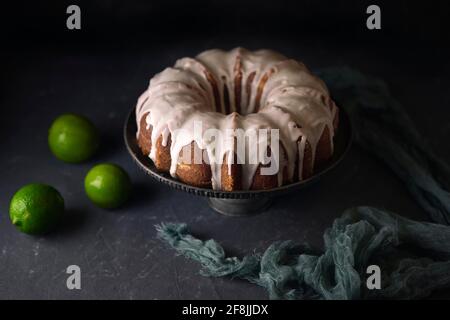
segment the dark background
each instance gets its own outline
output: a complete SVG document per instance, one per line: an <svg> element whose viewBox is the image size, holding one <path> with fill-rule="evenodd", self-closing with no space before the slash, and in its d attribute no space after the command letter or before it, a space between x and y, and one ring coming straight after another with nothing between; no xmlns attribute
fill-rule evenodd
<svg viewBox="0 0 450 320"><path fill-rule="evenodd" d="M144 0L134 1L77 1L18 1L2 4L1 16L2 38L3 43L27 47L51 44L59 47L63 44L103 45L110 43L143 46L150 46L156 41L169 41L189 37L218 37L226 35L235 37L252 36L273 36L277 38L307 37L332 38L336 41L385 44L389 42L399 45L448 47L448 19L450 6L447 1L356 1L352 0L322 1L312 0L294 1L282 0L272 1L240 0L220 1L216 0L206 1L193 0L189 1L148 1ZM70 4L77 4L83 9L82 31L74 32L65 29L66 14L62 14ZM371 4L378 4L382 9L382 29L371 33L365 28L366 8Z"/></svg>
<svg viewBox="0 0 450 320"><path fill-rule="evenodd" d="M262 251L275 240L291 239L321 248L323 232L344 209L356 205L372 205L391 210L418 220L428 219L397 178L382 164L355 146L342 164L317 184L294 195L280 197L268 211L261 215L245 218L222 217L209 209L205 199L169 189L151 180L138 170L125 150L121 133L124 120L153 75L183 56L193 56L204 50L216 47L226 49L241 46L251 49L271 48L304 62L314 70L332 65L348 65L384 79L430 143L444 159L450 159L448 140L450 135L449 62L449 5L444 1L280 1L54 1L50 2L20 1L1 5L0 36L0 298L54 298L226 299L267 298L262 289L240 281L204 278L198 275L198 265L179 257L155 238L154 225L164 221L188 222L195 234L220 241L230 253L240 256L253 250ZM43 182L55 186L65 198L67 210L65 222L56 232L44 237L32 237L18 233L9 222L8 211L9 200L17 189L29 182ZM47 146L47 130L53 119L64 112L80 113L90 118L98 127L102 136L102 147L93 159L78 166L61 163L51 155ZM113 211L99 210L86 199L82 179L91 166L106 161L118 163L128 171L134 183L134 194L128 205ZM75 263L82 268L82 291L67 291L65 267ZM66 9L69 4L79 4L82 12L82 31L66 30ZM366 9L369 4L379 4L382 12L382 30L369 31L366 27ZM436 296L449 296L447 291Z"/></svg>

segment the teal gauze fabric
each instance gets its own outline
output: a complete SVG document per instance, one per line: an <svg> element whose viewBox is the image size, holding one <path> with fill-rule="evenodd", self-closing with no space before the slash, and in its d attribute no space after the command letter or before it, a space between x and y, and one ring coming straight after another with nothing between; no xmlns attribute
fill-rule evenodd
<svg viewBox="0 0 450 320"><path fill-rule="evenodd" d="M324 79L338 104L348 112L356 132L356 142L384 161L403 182L434 223L412 221L390 212L371 207L357 207L346 210L324 234L324 251L319 253L313 252L305 245L300 245L291 241L275 242L262 254L252 254L240 259L236 257L227 257L222 247L214 240L202 241L190 235L185 224L166 223L157 226L158 237L168 243L179 253L202 264L201 274L205 276L238 278L245 279L266 289L271 299L353 299L376 298L413 299L426 297L434 290L450 287L450 190L450 170L446 163L438 158L428 146L398 102L392 98L385 84L381 80L368 77L355 70L345 67L327 69L320 72L320 77ZM371 265L378 265L381 270L381 290L369 290L367 284L367 267Z"/></svg>
<svg viewBox="0 0 450 320"><path fill-rule="evenodd" d="M392 170L404 183L413 196L429 215L433 222L450 225L450 167L431 150L427 141L416 129L413 123L399 103L391 95L386 85L382 80L370 77L347 67L331 68L319 72L319 76L326 82L334 98L342 108L346 110L350 116L356 133L356 143L386 163Z"/></svg>

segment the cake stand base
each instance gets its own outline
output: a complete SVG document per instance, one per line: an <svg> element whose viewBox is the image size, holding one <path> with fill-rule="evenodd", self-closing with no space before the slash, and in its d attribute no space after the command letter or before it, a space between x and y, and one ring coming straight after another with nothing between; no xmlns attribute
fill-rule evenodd
<svg viewBox="0 0 450 320"><path fill-rule="evenodd" d="M230 199L212 198L208 198L208 203L211 208L217 212L224 215L231 216L247 216L257 214L262 212L269 207L272 201L271 197L259 197L261 198L239 199Z"/></svg>

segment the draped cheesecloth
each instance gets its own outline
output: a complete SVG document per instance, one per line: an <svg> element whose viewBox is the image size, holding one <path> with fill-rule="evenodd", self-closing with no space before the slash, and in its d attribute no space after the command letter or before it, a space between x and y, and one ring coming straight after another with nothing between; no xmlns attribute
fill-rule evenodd
<svg viewBox="0 0 450 320"><path fill-rule="evenodd" d="M197 261L202 265L201 274L214 277L230 276L245 279L266 288L271 299L295 299L310 298L333 299L388 298L408 299L426 297L434 290L450 287L450 171L447 164L435 155L425 140L419 133L401 106L390 94L384 82L364 75L350 68L331 68L319 72L319 76L324 80L338 104L349 113L356 132L356 143L383 161L405 184L411 194L428 214L433 223L413 221L388 211L370 207L359 207L347 209L324 234L324 252L311 252L306 245L298 245L291 241L275 242L262 254L254 254L239 258L226 256L222 247L215 240L202 241L189 234L185 224L166 223L157 226L158 236L172 246L177 252ZM366 268L373 263L381 267L381 290L368 290L365 282L367 277Z"/></svg>

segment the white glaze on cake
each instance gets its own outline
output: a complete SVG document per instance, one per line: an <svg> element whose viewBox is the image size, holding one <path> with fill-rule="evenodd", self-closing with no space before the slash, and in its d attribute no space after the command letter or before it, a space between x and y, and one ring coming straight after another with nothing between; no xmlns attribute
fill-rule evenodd
<svg viewBox="0 0 450 320"><path fill-rule="evenodd" d="M170 154L172 159L170 174L176 178L176 169L181 149L195 141L199 148L206 151L211 168L213 189L221 189L221 166L223 157L227 154L229 166L231 165L236 145L232 129L242 128L244 130L279 129L280 153L281 151L278 185L283 183L283 170L286 165L289 182L293 180L295 166L298 161L298 179L301 180L306 141L310 144L312 150L313 164L317 144L326 126L330 134L330 145L333 146L333 122L336 116L337 108L331 99L324 83L316 77L301 63L269 50L262 50L251 52L242 48L237 48L230 51L208 50L198 55L195 59L185 58L178 60L173 68L167 68L152 78L149 87L138 100L136 111L136 118L139 132L140 120L145 114L147 127L152 129L150 158L155 162L156 150L156 140L162 135L163 139L162 144L166 146L170 134L171 140ZM223 136L221 149L202 135L194 135L194 126L199 120L202 124L202 131L213 128L219 130ZM259 164L243 163L242 167L243 189L249 189ZM263 140L258 138L257 145L265 145ZM265 82L262 92L257 89Z"/></svg>

